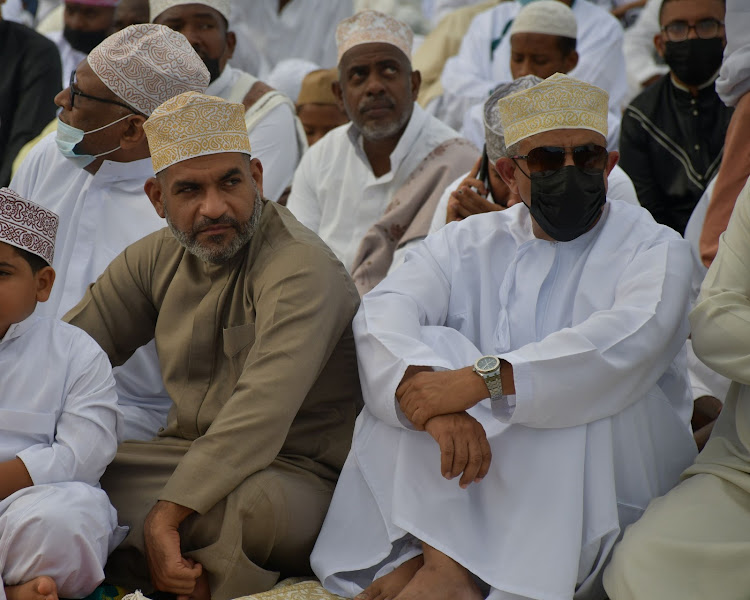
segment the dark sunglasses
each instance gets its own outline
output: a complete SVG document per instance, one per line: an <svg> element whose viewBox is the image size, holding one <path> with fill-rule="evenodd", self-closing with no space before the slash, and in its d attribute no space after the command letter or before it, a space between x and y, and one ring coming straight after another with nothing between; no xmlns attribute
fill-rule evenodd
<svg viewBox="0 0 750 600"><path fill-rule="evenodd" d="M103 103L112 104L123 107L136 114L142 114L131 107L124 103L118 101L101 98L83 93L76 88L76 70L72 70L69 83L70 97L70 107L73 108L75 103L75 97L78 96Z"/></svg>
<svg viewBox="0 0 750 600"><path fill-rule="evenodd" d="M572 147L544 146L534 148L525 155L518 155L511 157L514 161L522 159L527 161L528 167L530 172L556 171L562 168L565 164L567 152L572 152L574 165L583 171L602 171L606 168L608 157L608 151L603 147L594 143Z"/></svg>

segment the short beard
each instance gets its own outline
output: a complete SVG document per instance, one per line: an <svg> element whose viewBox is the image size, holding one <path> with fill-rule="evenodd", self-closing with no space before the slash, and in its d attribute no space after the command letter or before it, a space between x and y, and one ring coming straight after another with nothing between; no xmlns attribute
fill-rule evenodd
<svg viewBox="0 0 750 600"><path fill-rule="evenodd" d="M253 180L253 186L255 190L255 197L253 213L248 221L240 223L235 219L225 216L214 219L205 218L188 232L179 230L174 226L164 205L165 216L169 229L181 245L190 253L205 262L218 265L227 263L246 245L251 241L260 221L263 205L261 196L257 186ZM236 234L232 240L225 246L203 246L197 239L198 232L205 227L218 224L229 225L235 228ZM221 235L214 241L210 235L209 241L220 242Z"/></svg>
<svg viewBox="0 0 750 600"><path fill-rule="evenodd" d="M353 124L361 133L364 138L369 141L378 141L394 137L405 128L411 116L411 111L404 111L397 119L385 122L366 122L360 123L359 120L352 119ZM365 102L360 103L356 110L352 111L344 99L345 108L348 115L360 116L360 110Z"/></svg>

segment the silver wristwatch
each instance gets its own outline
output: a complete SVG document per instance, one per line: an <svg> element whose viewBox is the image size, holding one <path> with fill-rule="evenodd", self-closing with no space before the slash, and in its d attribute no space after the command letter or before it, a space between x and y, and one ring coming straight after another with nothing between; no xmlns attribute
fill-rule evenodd
<svg viewBox="0 0 750 600"><path fill-rule="evenodd" d="M489 396L492 401L498 400L503 396L503 392L501 378L501 362L499 358L495 356L489 355L480 357L475 363L473 368L474 372L483 378L489 391Z"/></svg>

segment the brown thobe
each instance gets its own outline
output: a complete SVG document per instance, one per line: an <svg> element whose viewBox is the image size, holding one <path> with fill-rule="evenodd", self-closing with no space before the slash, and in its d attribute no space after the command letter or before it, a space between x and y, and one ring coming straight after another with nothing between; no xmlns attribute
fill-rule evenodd
<svg viewBox="0 0 750 600"><path fill-rule="evenodd" d="M144 558L143 521L157 499L170 501L197 511L180 526L183 552L202 564L208 575L214 600L220 600L269 589L281 573L298 574L309 569L308 558L328 506L338 473L348 453L360 389L350 323L358 305L358 295L346 270L320 239L298 223L285 208L265 201L258 229L251 242L225 265L209 265L186 251L166 228L144 238L117 257L65 319L92 334L116 366L122 363L138 348L154 337L166 388L173 401L166 426L152 442L125 442L101 482L117 509L121 523L132 527L128 538L111 557L108 574L114 583L146 589L150 587Z"/></svg>

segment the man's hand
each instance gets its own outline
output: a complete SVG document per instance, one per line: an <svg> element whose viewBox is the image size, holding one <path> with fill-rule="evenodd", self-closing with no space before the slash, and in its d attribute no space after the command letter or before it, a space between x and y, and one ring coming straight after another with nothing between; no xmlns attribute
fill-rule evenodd
<svg viewBox="0 0 750 600"><path fill-rule="evenodd" d="M476 179L481 163L481 157L475 164L472 170L468 175L451 194L448 204L446 218L446 223L460 220L471 215L502 210L507 204L507 198L511 192L503 182L502 187L508 193L502 198L493 197L494 203L486 199L489 191L483 182Z"/></svg>
<svg viewBox="0 0 750 600"><path fill-rule="evenodd" d="M465 489L473 482L478 484L488 473L491 461L491 449L483 427L477 420L464 412L434 417L426 423L425 430L439 443L441 454L441 474L447 479L452 479L462 474L459 484L461 488Z"/></svg>
<svg viewBox="0 0 750 600"><path fill-rule="evenodd" d="M196 580L202 575L202 566L194 561L182 556L180 547L179 524L194 511L190 509L171 502L159 500L149 513L144 524L144 536L147 561L153 584L157 590L184 596L191 594L195 590Z"/></svg>
<svg viewBox="0 0 750 600"><path fill-rule="evenodd" d="M396 396L402 411L412 424L419 430L424 430L426 422L436 416L463 412L490 395L483 379L473 371L472 366L457 370L437 372L429 370L423 370L415 373L408 370L396 391Z"/></svg>

